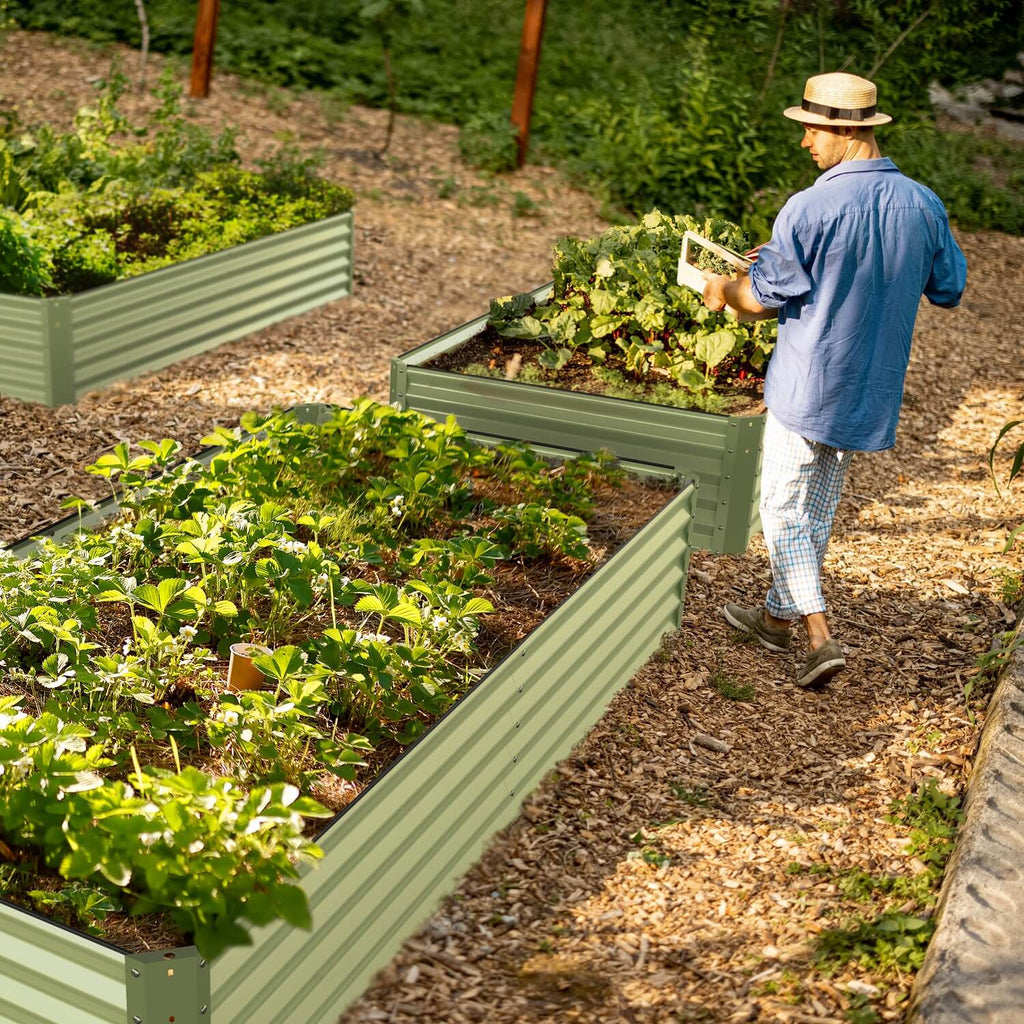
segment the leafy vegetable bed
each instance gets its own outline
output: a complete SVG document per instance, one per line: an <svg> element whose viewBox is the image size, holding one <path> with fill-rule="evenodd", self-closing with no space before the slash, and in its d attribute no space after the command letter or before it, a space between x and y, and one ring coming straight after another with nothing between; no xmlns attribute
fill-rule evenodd
<svg viewBox="0 0 1024 1024"><path fill-rule="evenodd" d="M455 415L467 430L482 436L519 437L532 443L574 449L608 448L621 458L669 467L700 482L694 543L719 552L742 551L759 525L758 509L762 418L757 412L763 370L774 343L775 321L740 324L729 314L709 312L695 293L674 283L683 235L690 228L741 251L747 244L733 225L718 221L697 222L686 216L668 217L654 211L633 227L615 228L588 242L565 239L556 246L553 287L493 301L489 313L395 359L392 365L391 400L434 416Z"/></svg>
<svg viewBox="0 0 1024 1024"><path fill-rule="evenodd" d="M315 426L282 414L263 420L250 413L239 430L217 430L207 441L223 447L207 467L190 459L175 466L178 445L171 440L119 446L89 469L110 480L122 514L102 530L44 542L32 558L0 560L0 864L8 896L80 927L131 943L121 912L164 914L208 956L249 940L242 923L309 925L306 897L293 883L299 863L317 856L307 819L331 818L586 577L593 567L670 499L670 491L628 480L601 455L551 465L518 443L487 450L470 442L459 427L367 402ZM269 688L237 693L223 690L226 648L238 639L265 644L272 652L257 660Z"/></svg>
<svg viewBox="0 0 1024 1024"><path fill-rule="evenodd" d="M620 389L627 379L640 388L646 384L648 401L716 412L728 410L731 401L722 393L721 384L759 379L775 342L776 324L773 320L740 325L730 314L711 312L694 291L674 283L684 231L691 229L741 252L751 247L749 240L737 226L712 218L701 223L682 215L671 217L654 210L633 226L612 228L597 238L581 241L566 237L555 246L553 294L541 301L528 294L492 301L488 325L503 339L536 343L539 349L527 349L532 359L516 370L500 368L512 376L535 367L550 373L553 380L563 380L556 372L571 364L590 363L598 379L611 368ZM698 265L718 273L732 273L731 269L706 250L701 250ZM651 380L669 385L670 397L652 393ZM514 343L505 351L514 356ZM572 377L564 385L573 390ZM460 368L469 373L471 363Z"/></svg>
<svg viewBox="0 0 1024 1024"><path fill-rule="evenodd" d="M159 92L162 102L151 127L134 126L116 107L128 83L116 72L104 86L95 106L79 110L72 131L58 134L49 126L25 127L11 114L0 130L0 292L31 296L74 294L349 211L355 198L350 190L314 176L313 163L284 148L262 163L257 173L242 170L236 146L238 132L228 126L217 136L183 116L179 87L172 76L163 76Z"/></svg>
<svg viewBox="0 0 1024 1024"><path fill-rule="evenodd" d="M11 118L0 132L0 392L51 406L72 402L84 392L131 374L152 370L352 292L352 192L315 176L311 163L284 148L255 171L241 170L234 131L226 128L217 138L182 115L176 83L166 78L161 87L162 105L149 129L130 124L115 108L124 81L115 76L94 107L79 110L73 130L61 135L48 126L28 129Z"/></svg>

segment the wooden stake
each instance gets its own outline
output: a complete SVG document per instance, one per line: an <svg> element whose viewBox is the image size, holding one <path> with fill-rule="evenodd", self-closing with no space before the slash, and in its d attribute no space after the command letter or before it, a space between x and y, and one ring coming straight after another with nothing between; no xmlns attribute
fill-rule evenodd
<svg viewBox="0 0 1024 1024"><path fill-rule="evenodd" d="M213 63L213 54L219 10L219 0L199 0L194 43L194 48L190 84L190 96L196 98L204 98L208 96Z"/></svg>
<svg viewBox="0 0 1024 1024"><path fill-rule="evenodd" d="M546 7L546 0L527 0L511 117L513 124L518 128L517 149L517 166L521 168L525 162L528 148L530 124L542 39Z"/></svg>

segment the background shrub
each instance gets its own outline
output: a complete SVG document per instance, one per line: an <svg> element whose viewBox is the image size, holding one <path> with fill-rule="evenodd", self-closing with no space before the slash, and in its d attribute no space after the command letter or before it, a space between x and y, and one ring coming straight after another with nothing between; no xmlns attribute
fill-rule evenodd
<svg viewBox="0 0 1024 1024"><path fill-rule="evenodd" d="M226 129L217 136L182 116L179 86L165 73L158 90L162 100L151 131L132 126L115 106L125 87L125 77L115 72L102 86L97 105L79 110L72 131L60 134L47 125L30 132L12 122L0 137L0 291L31 295L74 293L222 249L349 210L355 200L350 190L315 176L317 161L286 146L262 162L260 174L240 169L234 130Z"/></svg>
<svg viewBox="0 0 1024 1024"><path fill-rule="evenodd" d="M799 146L799 127L781 117L781 109L797 101L806 76L839 67L877 79L884 109L896 114L898 126L930 125L929 81L950 85L1002 74L1024 47L1024 6L1017 0L684 0L549 0L531 140L532 158L556 162L615 206L636 214L651 208L728 216L762 235L786 195L809 184L818 173ZM465 126L464 156L494 170L508 147L492 136L510 106L522 23L522 7L502 0L424 0L424 14L396 19L389 36L399 109ZM329 89L345 102L385 105L389 97L379 34L360 14L362 0L253 0L221 9L216 64L274 85ZM906 139L892 128L879 135L902 169L936 190L961 225L1020 231L1024 197L1010 180L1020 167L1020 146L993 140L965 142L960 135L931 131ZM109 5L102 0L10 0L11 13L23 26L139 45L139 27L132 4ZM146 0L155 50L186 55L191 49L195 12L193 0Z"/></svg>

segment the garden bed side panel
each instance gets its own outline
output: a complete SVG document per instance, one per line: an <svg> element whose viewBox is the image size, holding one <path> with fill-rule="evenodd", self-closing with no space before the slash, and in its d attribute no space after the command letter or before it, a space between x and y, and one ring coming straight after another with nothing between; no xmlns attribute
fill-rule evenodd
<svg viewBox="0 0 1024 1024"><path fill-rule="evenodd" d="M351 294L353 275L353 216L352 211L79 294L45 299L0 295L0 393L53 406L72 402L88 391L162 367Z"/></svg>
<svg viewBox="0 0 1024 1024"><path fill-rule="evenodd" d="M0 902L0 1024L124 1024L126 1017L126 954L64 928L46 918Z"/></svg>
<svg viewBox="0 0 1024 1024"><path fill-rule="evenodd" d="M48 338L49 334L47 301L37 298L0 294L0 393L24 400L51 404L51 394Z"/></svg>
<svg viewBox="0 0 1024 1024"><path fill-rule="evenodd" d="M70 402L86 392L117 380L154 370L248 334L273 323L351 294L352 274L353 214L349 212L71 297L72 343L74 394L61 397Z"/></svg>
<svg viewBox="0 0 1024 1024"><path fill-rule="evenodd" d="M483 438L515 438L530 443L584 451L607 447L621 459L665 467L700 482L692 545L718 553L743 553L752 535L759 529L760 459L765 416L731 417L425 368L422 364L466 342L487 324L484 316L392 360L390 398L404 408L410 408L440 419L453 413L466 431Z"/></svg>
<svg viewBox="0 0 1024 1024"><path fill-rule="evenodd" d="M315 923L309 934L280 924L255 931L255 947L230 949L212 964L212 1024L334 1022L479 857L491 836L518 816L522 799L602 714L607 703L656 647L664 633L678 628L690 549L694 488L690 485L536 630L357 800L323 836L324 862L303 876Z"/></svg>

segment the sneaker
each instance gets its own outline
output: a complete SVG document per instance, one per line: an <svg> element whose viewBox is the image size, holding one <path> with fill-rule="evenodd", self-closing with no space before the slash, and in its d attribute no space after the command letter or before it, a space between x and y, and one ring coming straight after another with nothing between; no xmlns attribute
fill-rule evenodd
<svg viewBox="0 0 1024 1024"><path fill-rule="evenodd" d="M846 666L845 656L842 648L836 640L830 638L817 649L810 651L805 662L797 677L797 685L801 687L822 686Z"/></svg>
<svg viewBox="0 0 1024 1024"><path fill-rule="evenodd" d="M722 610L725 619L734 627L755 637L761 645L772 652L783 653L790 648L792 640L790 629L779 629L767 623L764 608L746 608L729 602Z"/></svg>

